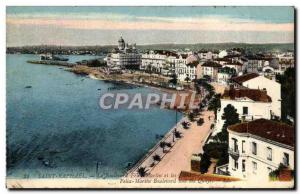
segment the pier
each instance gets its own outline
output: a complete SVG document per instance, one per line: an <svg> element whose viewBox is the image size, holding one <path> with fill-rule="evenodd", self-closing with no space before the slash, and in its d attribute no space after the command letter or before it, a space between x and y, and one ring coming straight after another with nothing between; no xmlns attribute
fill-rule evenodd
<svg viewBox="0 0 300 194"><path fill-rule="evenodd" d="M72 67L77 64L73 63L71 63L63 61L59 61L47 60L29 60L26 62L33 64L42 64L46 65L61 66L68 67Z"/></svg>

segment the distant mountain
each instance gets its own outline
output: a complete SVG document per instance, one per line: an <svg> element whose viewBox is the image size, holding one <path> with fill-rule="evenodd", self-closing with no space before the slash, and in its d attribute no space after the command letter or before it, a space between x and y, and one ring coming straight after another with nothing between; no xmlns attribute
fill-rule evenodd
<svg viewBox="0 0 300 194"><path fill-rule="evenodd" d="M138 46L138 48L143 49L178 49L182 50L185 49L189 49L193 51L206 50L220 50L236 48L241 48L247 51L255 52L278 51L294 51L294 44L290 43L282 43L262 44L258 44L238 43L213 43L205 44L200 43L196 44L162 44L146 45L142 45Z"/></svg>
<svg viewBox="0 0 300 194"><path fill-rule="evenodd" d="M163 44L141 45L137 45L137 48L142 51L149 50L159 49L164 50L189 50L193 51L208 50L220 50L236 48L241 48L248 52L272 52L277 51L281 52L288 51L294 51L294 44L290 43L283 43L261 44L235 43L210 43L208 44L199 43L195 44ZM30 54L41 53L49 52L55 54L105 54L111 51L117 45L92 46L67 46L45 45L38 45L36 46L9 47L7 47L7 53L26 53Z"/></svg>

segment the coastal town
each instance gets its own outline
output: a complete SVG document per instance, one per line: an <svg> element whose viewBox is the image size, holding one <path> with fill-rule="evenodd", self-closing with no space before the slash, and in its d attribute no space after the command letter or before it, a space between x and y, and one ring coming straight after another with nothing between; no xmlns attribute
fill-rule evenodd
<svg viewBox="0 0 300 194"><path fill-rule="evenodd" d="M152 50L145 53L139 54L135 44L129 46L121 37L118 42L118 46L106 58L109 73L122 72L123 69L134 69L159 76L171 77L168 85L160 83L150 82L157 86L172 88L176 90L197 90L202 99L198 110L186 111L187 120L179 122L173 129L183 133L182 139L177 142L172 141L172 134L167 134L148 155L133 168L127 176L133 176L134 172L143 177L167 174L172 174L180 180L212 180L219 181L254 180L292 180L294 167L294 148L295 144L294 129L294 116L281 109L287 109L282 101L282 88L278 78L290 71L294 71L294 57L293 52L256 54L246 55L242 49L235 48L230 50L193 52L189 51L176 52L165 50Z"/></svg>
<svg viewBox="0 0 300 194"><path fill-rule="evenodd" d="M220 50L190 50L189 48L178 50L173 49L140 51L138 45L127 43L121 36L116 47L106 54L104 58L68 63L66 58L53 58L52 54L42 53L39 61L27 61L31 63L65 66L65 70L69 71L95 79L113 81L149 87L170 93L196 92L198 109L191 109L187 106L182 109L174 109L184 114L183 119L178 119L171 130L162 137L151 150L135 164L128 164L128 171L122 179L125 182L138 177L145 181L155 178L157 182L172 181L213 181L226 182L259 180L268 181L293 181L294 172L295 126L295 109L292 105L295 99L295 68L294 51L266 51L257 53L249 52L243 48L231 48ZM86 53L91 53L87 49Z"/></svg>

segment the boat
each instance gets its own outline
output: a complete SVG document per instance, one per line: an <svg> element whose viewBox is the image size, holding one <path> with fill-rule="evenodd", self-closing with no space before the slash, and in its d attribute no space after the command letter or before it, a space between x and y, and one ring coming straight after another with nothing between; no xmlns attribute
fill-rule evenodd
<svg viewBox="0 0 300 194"><path fill-rule="evenodd" d="M58 56L51 54L47 53L49 54L41 54L40 56L40 60L46 60L61 61L66 61L70 60L67 58L63 58L65 57Z"/></svg>
<svg viewBox="0 0 300 194"><path fill-rule="evenodd" d="M58 61L67 61L70 59L62 57L61 56L57 56L53 55L53 60Z"/></svg>

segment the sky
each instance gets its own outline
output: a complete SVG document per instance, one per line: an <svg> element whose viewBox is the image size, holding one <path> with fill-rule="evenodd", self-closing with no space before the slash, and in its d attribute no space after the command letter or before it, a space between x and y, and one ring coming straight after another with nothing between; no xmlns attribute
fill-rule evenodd
<svg viewBox="0 0 300 194"><path fill-rule="evenodd" d="M241 43L294 43L294 7L171 7L71 7L46 7L30 6L22 7L6 7L6 30L7 46L42 45L40 44L77 46L78 45L116 45L120 35L129 43L146 44L174 43L179 44L214 43L234 42Z"/></svg>

